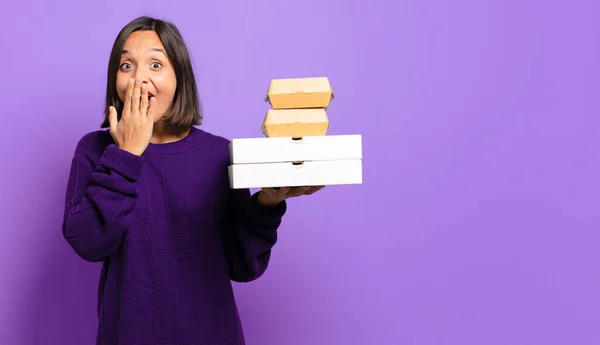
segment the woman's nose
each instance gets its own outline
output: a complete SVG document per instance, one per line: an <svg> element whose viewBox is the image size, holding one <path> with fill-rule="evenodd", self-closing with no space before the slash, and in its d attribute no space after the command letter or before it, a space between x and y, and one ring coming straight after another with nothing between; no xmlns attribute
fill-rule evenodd
<svg viewBox="0 0 600 345"><path fill-rule="evenodd" d="M135 78L143 82L148 82L147 74L143 69L139 68L137 70L136 68Z"/></svg>

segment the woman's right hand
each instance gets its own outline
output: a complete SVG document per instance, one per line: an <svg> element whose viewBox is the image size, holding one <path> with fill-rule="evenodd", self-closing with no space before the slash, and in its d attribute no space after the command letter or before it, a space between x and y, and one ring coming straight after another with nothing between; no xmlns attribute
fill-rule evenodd
<svg viewBox="0 0 600 345"><path fill-rule="evenodd" d="M148 92L147 85L138 80L130 79L125 97L121 119L118 120L117 112L114 106L109 106L109 114L110 132L118 147L135 155L142 155L149 143L153 130L154 114L156 101L154 97L148 97Z"/></svg>

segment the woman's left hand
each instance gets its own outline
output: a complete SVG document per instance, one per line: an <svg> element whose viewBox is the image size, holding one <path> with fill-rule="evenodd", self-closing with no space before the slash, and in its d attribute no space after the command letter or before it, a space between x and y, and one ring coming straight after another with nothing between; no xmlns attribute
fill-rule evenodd
<svg viewBox="0 0 600 345"><path fill-rule="evenodd" d="M301 187L292 187L270 188L262 188L260 192L259 191L258 201L261 206L270 207L278 205L281 202L289 198L296 197L304 195L311 195L320 190L326 186L303 186Z"/></svg>

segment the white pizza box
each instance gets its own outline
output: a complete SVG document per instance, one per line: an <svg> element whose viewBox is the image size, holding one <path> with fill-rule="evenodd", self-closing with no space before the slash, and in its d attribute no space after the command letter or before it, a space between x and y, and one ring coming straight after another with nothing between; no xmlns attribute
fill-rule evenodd
<svg viewBox="0 0 600 345"><path fill-rule="evenodd" d="M286 137L252 138L244 138L232 139L229 145L231 161L232 164L272 163L283 162L338 160L362 159L362 136L358 134L352 134L348 135L310 136L299 138Z"/></svg>
<svg viewBox="0 0 600 345"><path fill-rule="evenodd" d="M290 162L263 163L257 164L236 164L228 166L230 188L234 189L251 188L265 188L311 186L346 185L355 184L362 184L362 159L349 159L347 160L337 160L307 161L298 163Z"/></svg>

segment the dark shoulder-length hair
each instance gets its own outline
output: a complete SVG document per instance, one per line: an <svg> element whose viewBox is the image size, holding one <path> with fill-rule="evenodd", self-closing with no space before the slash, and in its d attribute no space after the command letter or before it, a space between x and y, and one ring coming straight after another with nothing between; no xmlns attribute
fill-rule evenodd
<svg viewBox="0 0 600 345"><path fill-rule="evenodd" d="M114 106L120 119L124 103L119 99L116 88L116 78L120 63L121 54L126 41L132 32L143 30L156 32L164 47L174 69L176 80L176 89L173 102L163 119L166 125L175 129L185 129L202 123L202 112L195 77L189 52L181 33L175 25L166 21L145 16L135 19L122 28L115 40L110 55L108 66L104 118L101 128L109 128L109 106Z"/></svg>

